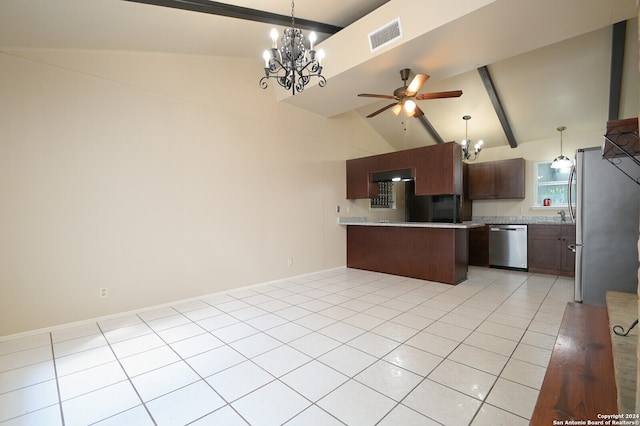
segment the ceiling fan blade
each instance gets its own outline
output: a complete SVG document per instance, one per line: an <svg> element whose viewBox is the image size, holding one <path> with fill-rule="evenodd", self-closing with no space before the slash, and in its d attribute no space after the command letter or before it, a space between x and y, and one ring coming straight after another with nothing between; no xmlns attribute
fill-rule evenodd
<svg viewBox="0 0 640 426"><path fill-rule="evenodd" d="M374 117L375 116L382 112L383 112L392 107L396 105L398 103L392 103L366 116L368 118Z"/></svg>
<svg viewBox="0 0 640 426"><path fill-rule="evenodd" d="M358 96L363 97L384 98L382 99L396 99L396 97L391 95L374 94L370 94L364 93L362 94L358 94Z"/></svg>
<svg viewBox="0 0 640 426"><path fill-rule="evenodd" d="M407 88L406 93L407 96L413 96L421 89L424 84L429 78L429 76L425 74L416 74L415 76Z"/></svg>
<svg viewBox="0 0 640 426"><path fill-rule="evenodd" d="M463 92L460 90L454 90L456 91L437 92L420 94L415 96L416 99L419 100L438 99L445 98L457 97L461 96Z"/></svg>
<svg viewBox="0 0 640 426"><path fill-rule="evenodd" d="M416 108L415 106L413 117L418 118L422 116L424 116L424 112L416 105Z"/></svg>

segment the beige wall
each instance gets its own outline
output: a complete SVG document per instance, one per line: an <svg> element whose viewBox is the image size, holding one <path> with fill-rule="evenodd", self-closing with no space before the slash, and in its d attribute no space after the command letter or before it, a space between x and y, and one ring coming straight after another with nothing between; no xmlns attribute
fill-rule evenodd
<svg viewBox="0 0 640 426"><path fill-rule="evenodd" d="M526 159L526 177L525 186L526 198L522 200L497 200L473 201L473 214L477 216L551 216L558 217L557 212L560 208L542 209L534 209L535 199L535 184L536 180L535 163L541 161L549 161L556 157L560 154L560 136L556 128L563 125L569 126L563 133L563 154L573 159L576 149L602 145L608 119L608 98L604 97L599 105L593 106L599 108L602 121L594 123L581 123L585 130L578 132L574 129L559 116L557 122L549 123L548 138L543 140L524 141L520 139L517 149L506 146L484 150L477 162L490 161L521 157ZM630 118L638 116L638 97L640 81L638 71L639 44L638 39L638 19L630 19L627 23L620 106L619 118ZM516 140L518 135L516 131Z"/></svg>
<svg viewBox="0 0 640 426"><path fill-rule="evenodd" d="M259 89L260 61L159 54L65 51L23 51L0 54L0 336L106 315L261 282L345 265L344 229L336 224L336 205L345 205L344 159L390 151L390 147L354 113L328 120L276 101L273 91ZM110 296L99 299L99 288L108 287Z"/></svg>

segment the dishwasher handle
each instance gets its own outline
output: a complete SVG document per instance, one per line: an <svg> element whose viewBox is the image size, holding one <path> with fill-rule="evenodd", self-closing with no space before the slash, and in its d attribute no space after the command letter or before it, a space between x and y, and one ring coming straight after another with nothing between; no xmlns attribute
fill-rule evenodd
<svg viewBox="0 0 640 426"><path fill-rule="evenodd" d="M490 231L498 232L503 231L525 231L526 229L527 228L517 227L492 227L491 226Z"/></svg>

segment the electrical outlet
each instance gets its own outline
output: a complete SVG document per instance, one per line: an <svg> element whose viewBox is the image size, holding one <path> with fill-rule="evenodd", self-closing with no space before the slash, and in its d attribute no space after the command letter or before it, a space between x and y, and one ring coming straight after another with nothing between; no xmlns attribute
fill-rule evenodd
<svg viewBox="0 0 640 426"><path fill-rule="evenodd" d="M100 288L100 298L104 298L108 297L108 288L106 287L102 287L104 288Z"/></svg>
<svg viewBox="0 0 640 426"><path fill-rule="evenodd" d="M340 213L340 207L338 204L336 207L336 213Z"/></svg>
<svg viewBox="0 0 640 426"><path fill-rule="evenodd" d="M293 258L288 258L287 262L288 266L292 266L293 264Z"/></svg>

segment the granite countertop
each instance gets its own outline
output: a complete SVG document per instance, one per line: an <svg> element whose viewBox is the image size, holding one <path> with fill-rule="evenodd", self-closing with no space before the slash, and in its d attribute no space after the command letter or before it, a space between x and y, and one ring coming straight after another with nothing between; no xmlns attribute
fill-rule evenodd
<svg viewBox="0 0 640 426"><path fill-rule="evenodd" d="M553 225L575 225L571 221L570 217L566 216L566 222L562 222L559 214L557 217L549 216L473 216L471 220L475 223L483 223L488 225L509 224L519 224L528 225L532 224Z"/></svg>
<svg viewBox="0 0 640 426"><path fill-rule="evenodd" d="M562 222L560 217L544 216L474 216L471 221L466 221L462 223L413 222L379 221L368 221L366 217L338 217L338 224L343 225L370 226L412 227L449 228L461 228L465 229L481 227L487 225L516 224L529 225L533 224L554 225L575 225L568 217L566 222Z"/></svg>
<svg viewBox="0 0 640 426"><path fill-rule="evenodd" d="M485 225L484 223L471 222L455 223L422 222L400 222L384 221L370 222L365 219L367 218L357 218L341 217L338 222L340 225L359 226L370 226L393 227L405 227L428 228L467 229L481 227Z"/></svg>

